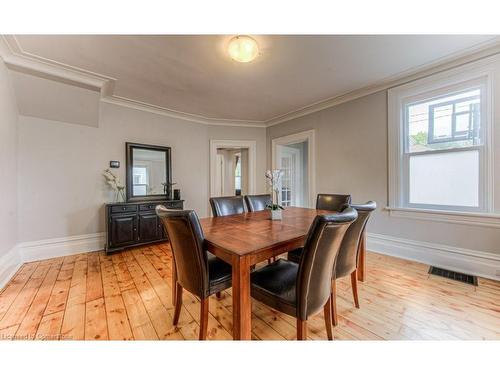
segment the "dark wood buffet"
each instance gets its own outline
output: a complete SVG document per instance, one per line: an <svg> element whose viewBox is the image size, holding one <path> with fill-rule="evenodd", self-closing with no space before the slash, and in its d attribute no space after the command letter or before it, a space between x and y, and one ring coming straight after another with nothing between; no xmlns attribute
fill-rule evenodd
<svg viewBox="0 0 500 375"><path fill-rule="evenodd" d="M147 201L138 201L123 203L113 203L105 205L106 221L106 243L105 247L106 253L122 250L126 248L143 244L169 240L156 214L155 209L156 205L163 205L170 209L183 209L183 200L165 200L153 201L149 200Z"/></svg>

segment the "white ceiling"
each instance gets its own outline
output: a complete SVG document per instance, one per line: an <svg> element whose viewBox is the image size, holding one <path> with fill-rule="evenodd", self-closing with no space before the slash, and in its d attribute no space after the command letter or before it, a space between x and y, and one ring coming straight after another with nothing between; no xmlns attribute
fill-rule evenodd
<svg viewBox="0 0 500 375"><path fill-rule="evenodd" d="M90 35L81 36L53 35L18 35L17 39L23 51L38 56L116 79L114 95L170 109L213 118L239 120L266 121L309 105L378 83L389 78L424 66L491 40L494 36L468 35L430 35L324 36L254 36L261 48L261 54L253 63L243 64L232 61L224 51L230 36L128 36L110 35L106 36Z"/></svg>

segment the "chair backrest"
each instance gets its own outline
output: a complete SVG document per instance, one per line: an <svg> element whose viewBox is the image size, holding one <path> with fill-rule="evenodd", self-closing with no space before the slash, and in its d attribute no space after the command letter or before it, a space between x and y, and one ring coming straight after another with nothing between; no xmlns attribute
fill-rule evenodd
<svg viewBox="0 0 500 375"><path fill-rule="evenodd" d="M164 206L158 205L156 211L168 235L172 251L177 274L177 279L182 287L200 298L205 298L208 292L209 287L208 268L208 262L203 233L198 217L193 210L168 210Z"/></svg>
<svg viewBox="0 0 500 375"><path fill-rule="evenodd" d="M215 217L232 215L244 213L245 211L243 197L241 196L231 196L227 197L213 197L209 199L212 210L213 216Z"/></svg>
<svg viewBox="0 0 500 375"><path fill-rule="evenodd" d="M267 206L271 204L271 195L269 194L263 194L261 195L246 195L245 197L245 201L249 212L261 211L265 210Z"/></svg>
<svg viewBox="0 0 500 375"><path fill-rule="evenodd" d="M331 292L331 282L334 264L344 235L350 224L356 220L357 216L357 211L349 207L340 213L325 215L318 215L313 222L308 233L298 270L297 285L297 317L303 320L307 320L307 318L322 309L328 300Z"/></svg>
<svg viewBox="0 0 500 375"><path fill-rule="evenodd" d="M376 204L373 200L366 203L358 205L349 205L358 211L358 217L354 223L350 225L344 237L336 260L334 277L337 278L343 277L353 272L357 267L357 260L359 253L358 251L360 243L361 237L365 231L366 225L371 214L376 208Z"/></svg>
<svg viewBox="0 0 500 375"><path fill-rule="evenodd" d="M318 194L317 196L316 209L336 211L341 211L347 205L351 203L351 195L331 194Z"/></svg>

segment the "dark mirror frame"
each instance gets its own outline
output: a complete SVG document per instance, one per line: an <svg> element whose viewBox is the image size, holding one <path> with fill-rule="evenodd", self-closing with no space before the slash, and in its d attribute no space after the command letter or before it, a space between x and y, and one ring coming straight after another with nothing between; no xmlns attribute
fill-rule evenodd
<svg viewBox="0 0 500 375"><path fill-rule="evenodd" d="M126 142L126 194L127 202L141 201L164 200L170 199L171 195L171 182L172 184L171 175L171 148L169 147L134 143ZM136 196L133 195L133 153L134 149L141 149L158 151L162 151L166 153L166 181L169 185L167 188L167 194L156 195Z"/></svg>

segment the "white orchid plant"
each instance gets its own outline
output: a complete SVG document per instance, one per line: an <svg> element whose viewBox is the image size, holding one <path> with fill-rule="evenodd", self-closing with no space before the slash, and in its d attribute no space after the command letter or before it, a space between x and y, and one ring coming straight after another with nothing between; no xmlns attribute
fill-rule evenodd
<svg viewBox="0 0 500 375"><path fill-rule="evenodd" d="M266 207L272 210L281 210L285 209L279 204L279 196L281 189L282 185L282 181L283 171L279 169L273 170L267 170L265 175L267 182L271 189L271 204Z"/></svg>
<svg viewBox="0 0 500 375"><path fill-rule="evenodd" d="M105 177L106 182L116 193L115 199L117 202L120 197L124 203L126 201L125 194L125 187L121 182L119 178L109 169L107 169L103 172L103 176Z"/></svg>

